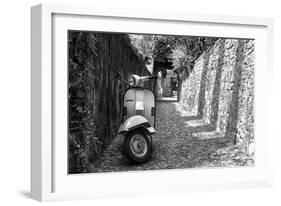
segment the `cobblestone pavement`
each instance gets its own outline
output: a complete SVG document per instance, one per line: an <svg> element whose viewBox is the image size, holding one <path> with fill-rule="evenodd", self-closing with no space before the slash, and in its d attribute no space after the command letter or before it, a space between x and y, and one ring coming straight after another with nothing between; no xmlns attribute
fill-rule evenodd
<svg viewBox="0 0 281 206"><path fill-rule="evenodd" d="M97 161L89 166L89 172L102 172L125 171L159 169L186 168L211 167L218 167L225 166L229 167L246 166L252 166L254 162L252 158L242 152L242 149L238 146L234 146L225 138L199 139L192 136L193 129L187 126L186 121L191 118L187 116L181 110L180 104L175 102L162 102L157 102L156 118L157 116L156 128L157 134L153 135L153 153L150 161L146 163L138 165L130 165L127 159L122 153L122 138L117 136ZM201 127L202 132L209 129L207 128Z"/></svg>

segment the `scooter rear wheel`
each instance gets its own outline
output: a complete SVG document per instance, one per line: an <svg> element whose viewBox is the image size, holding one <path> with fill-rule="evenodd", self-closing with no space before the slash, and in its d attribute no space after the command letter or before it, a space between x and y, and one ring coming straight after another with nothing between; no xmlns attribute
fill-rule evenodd
<svg viewBox="0 0 281 206"><path fill-rule="evenodd" d="M126 156L127 156L131 163L138 164L148 161L151 156L152 150L151 143L148 138L148 137L145 133L140 130L134 130L136 131L132 131L127 134L124 141L124 152Z"/></svg>

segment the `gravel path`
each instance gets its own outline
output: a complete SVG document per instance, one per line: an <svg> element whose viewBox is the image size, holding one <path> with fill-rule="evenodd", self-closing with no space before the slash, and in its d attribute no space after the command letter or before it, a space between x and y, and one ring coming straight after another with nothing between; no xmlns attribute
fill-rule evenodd
<svg viewBox="0 0 281 206"><path fill-rule="evenodd" d="M157 109L156 113L157 117L156 128L157 134L153 135L153 152L151 160L149 162L139 165L130 165L122 153L122 138L118 135L103 153L99 159L93 164L89 166L89 172L101 172L124 171L156 169L188 168L205 167L219 167L223 166L232 167L249 165L248 166L253 165L253 159L243 153L239 146L234 146L224 138L200 139L191 136L195 128L188 127L186 122L189 118L185 116L183 112L179 109L181 105L175 102L162 102L157 102ZM200 130L205 131L209 129L202 127ZM199 131L197 127L195 131Z"/></svg>

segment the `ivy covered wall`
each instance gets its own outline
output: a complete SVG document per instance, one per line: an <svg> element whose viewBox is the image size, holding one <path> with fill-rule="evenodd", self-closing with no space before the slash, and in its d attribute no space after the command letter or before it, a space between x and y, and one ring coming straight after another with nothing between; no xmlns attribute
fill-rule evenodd
<svg viewBox="0 0 281 206"><path fill-rule="evenodd" d="M69 31L68 36L68 73L69 77L68 90L69 130L68 137L69 145L68 149L69 167L69 173L76 173L87 172L87 166L90 162L94 161L105 148L116 134L121 120L122 97L127 87L115 77L118 71L126 78L131 74L148 75L147 71L142 57L131 44L130 40L126 34L117 34L77 31Z"/></svg>

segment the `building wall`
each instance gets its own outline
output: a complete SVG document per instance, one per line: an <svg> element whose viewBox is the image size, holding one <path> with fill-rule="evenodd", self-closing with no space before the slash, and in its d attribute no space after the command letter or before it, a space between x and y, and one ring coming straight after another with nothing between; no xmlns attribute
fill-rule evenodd
<svg viewBox="0 0 281 206"><path fill-rule="evenodd" d="M88 32L69 32L69 43L69 157L70 161L69 168L69 172L87 172L87 166L89 162L94 161L105 148L116 134L121 121L121 116L123 96L127 86L116 78L117 72L120 72L126 80L130 74L148 75L148 72L142 59L131 44L128 38L125 34L112 34Z"/></svg>
<svg viewBox="0 0 281 206"><path fill-rule="evenodd" d="M236 136L237 138L237 142L242 142L240 143L246 142L244 150L248 150L249 148L249 153L252 153L253 148L254 134L254 41L246 41L244 45L245 48L244 53L245 57L244 62L242 68L241 79L241 83L239 91L238 113L237 126Z"/></svg>
<svg viewBox="0 0 281 206"><path fill-rule="evenodd" d="M205 59L203 55L198 58L198 59L195 63L194 69L192 71L188 77L188 78L182 81L180 97L180 102L185 106L187 114L191 116L197 116L198 114L199 98L201 81L202 79L203 70L205 69L204 65Z"/></svg>
<svg viewBox="0 0 281 206"><path fill-rule="evenodd" d="M203 122L213 126L213 131L209 132L195 132L193 135L200 138L210 138L223 137L228 138L235 143L244 143L246 151L249 149L249 145L253 143L254 133L254 113L253 109L254 99L254 40L219 39L212 48L203 53L196 62L193 70L187 79L183 81L181 97L181 103L184 104L191 116L200 114L200 103L202 106L203 110L202 118Z"/></svg>

